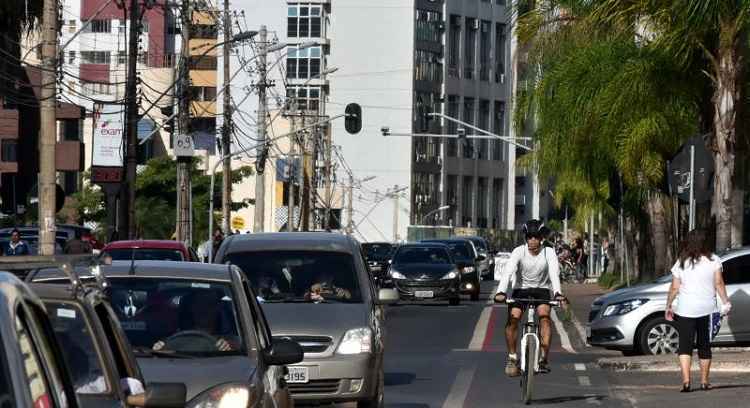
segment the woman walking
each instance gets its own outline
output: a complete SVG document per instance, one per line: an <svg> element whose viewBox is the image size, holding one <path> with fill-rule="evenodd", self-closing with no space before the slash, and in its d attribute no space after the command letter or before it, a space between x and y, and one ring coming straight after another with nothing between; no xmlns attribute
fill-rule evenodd
<svg viewBox="0 0 750 408"><path fill-rule="evenodd" d="M722 300L721 314L727 314L731 307L722 276L721 262L717 256L713 254L707 242L705 232L697 230L690 231L682 243L679 258L672 270L672 282L668 297L665 318L670 321L674 321L679 334L679 346L678 353L682 376L682 392L691 392L690 371L693 345L697 344L701 375L701 390L710 390L709 375L712 355L710 346L712 325L711 318L717 310L716 293ZM673 310L673 303L678 295L678 300Z"/></svg>

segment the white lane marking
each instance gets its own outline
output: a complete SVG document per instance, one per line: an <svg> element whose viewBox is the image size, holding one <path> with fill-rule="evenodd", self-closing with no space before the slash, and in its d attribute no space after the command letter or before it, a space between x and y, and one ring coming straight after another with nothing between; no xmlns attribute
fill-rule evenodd
<svg viewBox="0 0 750 408"><path fill-rule="evenodd" d="M581 363L575 363L574 366L576 371L586 371L586 367L585 364Z"/></svg>
<svg viewBox="0 0 750 408"><path fill-rule="evenodd" d="M579 385L584 386L591 386L590 378L587 376L578 376L578 379Z"/></svg>
<svg viewBox="0 0 750 408"><path fill-rule="evenodd" d="M477 322L470 342L467 350L474 351L481 351L486 337L489 324L489 320L492 312L492 307L484 307L484 308Z"/></svg>
<svg viewBox="0 0 750 408"><path fill-rule="evenodd" d="M567 332L565 330L564 326L557 316L555 309L552 309L551 313L551 317L554 324L556 330L560 337L561 343L562 348L566 351L570 353L576 354L577 353L572 346Z"/></svg>
<svg viewBox="0 0 750 408"><path fill-rule="evenodd" d="M473 367L471 368L461 368L459 371L447 397L442 407L445 408L450 408L463 407L469 391L475 371Z"/></svg>
<svg viewBox="0 0 750 408"><path fill-rule="evenodd" d="M571 315L571 319L578 334L582 341L586 347L590 347L592 346L588 343L585 329L575 315L575 313L571 312L570 315Z"/></svg>

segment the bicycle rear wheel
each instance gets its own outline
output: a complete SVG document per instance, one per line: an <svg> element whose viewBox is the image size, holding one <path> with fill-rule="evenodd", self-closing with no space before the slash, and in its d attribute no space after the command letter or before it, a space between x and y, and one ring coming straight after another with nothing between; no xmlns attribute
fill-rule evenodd
<svg viewBox="0 0 750 408"><path fill-rule="evenodd" d="M530 339L527 343L525 352L526 362L526 366L521 378L522 401L525 405L530 405L533 391L534 377L536 365L536 355L538 346L536 342Z"/></svg>

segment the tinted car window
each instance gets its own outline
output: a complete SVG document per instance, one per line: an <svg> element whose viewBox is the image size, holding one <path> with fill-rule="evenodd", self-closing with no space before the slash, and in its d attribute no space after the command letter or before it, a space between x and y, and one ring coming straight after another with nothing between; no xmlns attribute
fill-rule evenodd
<svg viewBox="0 0 750 408"><path fill-rule="evenodd" d="M121 325L137 355L146 354L153 350L200 356L220 356L234 354L244 354L245 346L244 341L238 330L238 315L231 288L228 283L188 279L134 278L110 278L112 306L120 321ZM227 343L229 347L223 347L223 342Z"/></svg>
<svg viewBox="0 0 750 408"><path fill-rule="evenodd" d="M412 263L435 264L448 264L452 263L449 253L446 249L438 247L401 247L394 256L394 264L407 264Z"/></svg>
<svg viewBox="0 0 750 408"><path fill-rule="evenodd" d="M369 261L387 261L391 255L393 250L393 246L389 244L362 244L362 248L364 249L366 259Z"/></svg>
<svg viewBox="0 0 750 408"><path fill-rule="evenodd" d="M726 284L738 284L750 282L750 255L743 255L727 260L722 263L723 277Z"/></svg>
<svg viewBox="0 0 750 408"><path fill-rule="evenodd" d="M16 316L16 329L19 346L23 355L25 372L32 401L35 407L49 407L54 406L52 397L50 394L50 385L41 364L41 353L32 341L27 322L23 320L20 316Z"/></svg>
<svg viewBox="0 0 750 408"><path fill-rule="evenodd" d="M462 260L473 260L474 256L472 255L473 251L470 243L463 241L433 241L435 242L439 242L447 246L450 250L451 254L455 259Z"/></svg>
<svg viewBox="0 0 750 408"><path fill-rule="evenodd" d="M347 253L315 251L259 251L228 254L226 260L240 267L247 276L254 291L262 302L333 302L362 303L362 298L357 275L352 256Z"/></svg>
<svg viewBox="0 0 750 408"><path fill-rule="evenodd" d="M120 249L108 249L106 252L111 256L113 260L156 260L179 261L183 261L183 255L181 251L170 249L151 249L141 248L137 249L124 248Z"/></svg>
<svg viewBox="0 0 750 408"><path fill-rule="evenodd" d="M91 333L82 311L77 305L73 304L54 302L45 302L48 315L52 323L57 340L61 348L66 351L64 358L70 370L76 393L88 394L107 393L108 387L101 362L92 339Z"/></svg>

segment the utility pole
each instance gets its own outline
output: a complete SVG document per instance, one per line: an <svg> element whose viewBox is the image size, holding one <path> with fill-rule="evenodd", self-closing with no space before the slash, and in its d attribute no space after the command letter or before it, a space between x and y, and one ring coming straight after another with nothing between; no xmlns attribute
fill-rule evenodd
<svg viewBox="0 0 750 408"><path fill-rule="evenodd" d="M323 230L330 230L330 223L332 200L332 182L333 184L332 175L332 145L330 131L330 126L326 125L325 124L323 142L324 156L325 186L325 214L323 222Z"/></svg>
<svg viewBox="0 0 750 408"><path fill-rule="evenodd" d="M393 235L394 243L397 243L399 239L398 228L399 230L399 219L398 221L399 213L399 203L398 186L394 184L394 190L392 194L393 202L394 206L393 221Z"/></svg>
<svg viewBox="0 0 750 408"><path fill-rule="evenodd" d="M354 183L354 178L352 174L349 175L348 198L347 196L348 201L347 205L348 219L348 225L346 229L348 235L353 234L354 227L353 210L353 205Z"/></svg>
<svg viewBox="0 0 750 408"><path fill-rule="evenodd" d="M231 207L230 209L232 188L231 175L231 159L227 156L231 151L232 112L230 90L230 57L231 47L229 39L231 38L231 20L229 12L229 0L224 0L224 30L223 63L224 91L223 100L224 105L223 110L224 121L222 129L222 153L225 157L223 164L222 216L224 233L227 234L231 231L230 229Z"/></svg>
<svg viewBox="0 0 750 408"><path fill-rule="evenodd" d="M39 205L40 255L54 255L56 228L55 215L56 211L56 173L55 160L56 138L56 82L57 60L57 35L58 13L56 0L45 0L43 5L42 38L42 58L40 114L40 138L39 142L40 154L40 168L38 185Z"/></svg>
<svg viewBox="0 0 750 408"><path fill-rule="evenodd" d="M300 206L301 228L304 231L309 231L310 220L312 189L315 187L312 185L313 175L313 160L312 156L314 148L315 129L311 131L301 133L300 137L301 141L302 171L301 177L302 179L302 197ZM301 126L304 130L306 123L306 113L311 112L307 108L300 116ZM314 121L318 121L317 117Z"/></svg>
<svg viewBox="0 0 750 408"><path fill-rule="evenodd" d="M138 0L131 0L129 7L129 18L130 22L129 31L128 58L128 64L126 92L126 174L125 191L127 195L127 205L123 212L122 227L119 232L120 239L135 239L136 228L135 211L137 148L137 128L138 116L137 91L137 63L140 17Z"/></svg>
<svg viewBox="0 0 750 408"><path fill-rule="evenodd" d="M296 95L292 100L292 105L290 108L291 111L289 116L290 120L289 152L287 161L288 179L287 198L288 204L287 209L288 209L287 232L294 232L294 210L295 192L294 185L296 168L295 163L295 150L297 135L296 130L297 100Z"/></svg>
<svg viewBox="0 0 750 408"><path fill-rule="evenodd" d="M182 36L181 61L179 75L180 92L178 117L179 131L181 135L190 135L190 80L189 75L190 55L189 36L191 28L192 18L189 0L183 0L181 12L182 26L181 32ZM177 157L177 207L176 236L178 241L184 242L189 245L192 234L190 229L191 223L190 203L191 187L191 177L190 173L192 161L192 157L188 156Z"/></svg>
<svg viewBox="0 0 750 408"><path fill-rule="evenodd" d="M258 137L259 147L257 155L255 197L254 225L253 232L264 232L265 202L265 197L264 162L268 148L265 144L266 142L266 117L267 107L266 92L267 80L266 76L267 52L267 29L265 25L261 25L259 32L259 54L258 73L259 77L258 90L259 99L258 114Z"/></svg>

